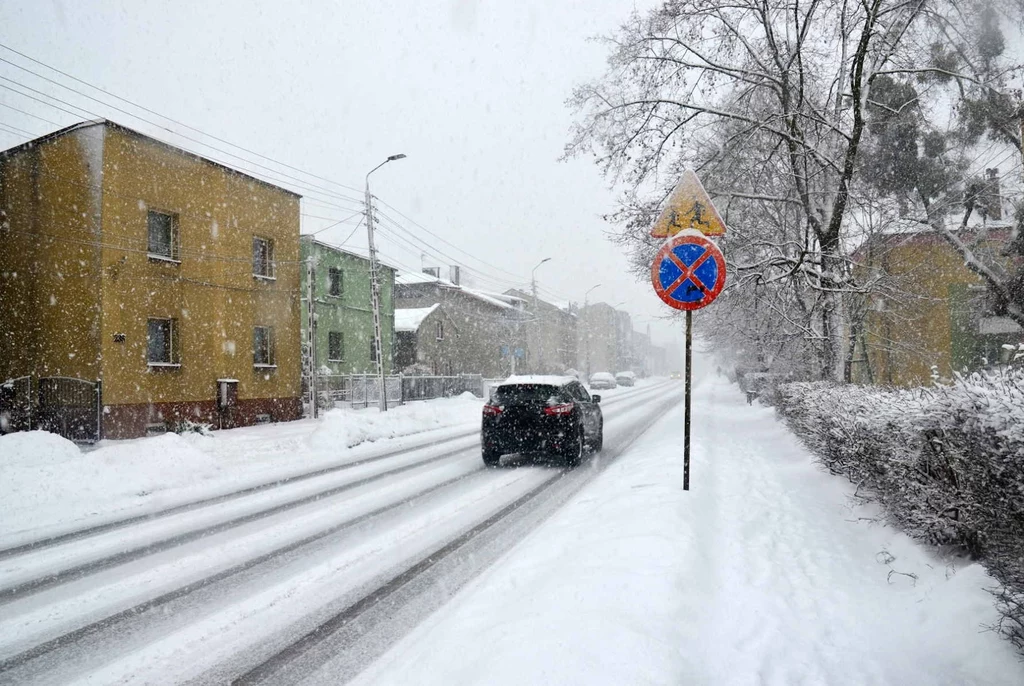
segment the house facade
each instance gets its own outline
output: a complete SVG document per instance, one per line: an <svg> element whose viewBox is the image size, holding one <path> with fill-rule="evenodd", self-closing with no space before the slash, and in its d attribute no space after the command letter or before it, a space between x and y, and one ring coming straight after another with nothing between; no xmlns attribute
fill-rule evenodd
<svg viewBox="0 0 1024 686"><path fill-rule="evenodd" d="M851 377L855 382L903 386L928 385L935 369L940 376L948 378L955 372L971 371L1000 362L1003 345L1024 342L1024 332L1011 320L993 311L987 291L980 277L966 267L962 257L943 236L933 231L882 235L863 246L856 253L861 270L874 270L892 280L891 291L900 297L872 296L852 354ZM997 225L980 230L977 226L961 232L959 237L973 246L975 251L997 261L1009 235L1010 227Z"/></svg>
<svg viewBox="0 0 1024 686"><path fill-rule="evenodd" d="M609 372L613 373L630 369L632 363L631 338L632 326L628 313L622 312L605 303L593 303L580 309L577 322L577 335L578 369L588 376L596 372Z"/></svg>
<svg viewBox="0 0 1024 686"><path fill-rule="evenodd" d="M376 373L376 354L370 280L370 262L366 257L317 241L311 235L300 238L300 252L303 265L300 275L303 311L311 289L314 303L316 364L319 373L344 374L363 374ZM395 269L389 266L379 264L383 364L386 375L393 372L394 330L394 295ZM305 345L309 339L309 318L302 316L302 339ZM309 280L312 274L312 290Z"/></svg>
<svg viewBox="0 0 1024 686"><path fill-rule="evenodd" d="M99 384L96 435L122 439L170 428L184 420L210 423L219 428L300 417L299 196L109 121L83 122L0 153L0 204L6 219L0 231L0 300L3 304L3 325L0 329L0 379L28 378L40 394L32 401L50 405L60 400L43 393L55 378Z"/></svg>
<svg viewBox="0 0 1024 686"><path fill-rule="evenodd" d="M397 370L405 374L426 374L440 376L450 376L458 373L463 352L461 331L445 305L436 303L427 307L398 309L395 313L396 341L395 365Z"/></svg>
<svg viewBox="0 0 1024 686"><path fill-rule="evenodd" d="M426 308L439 303L458 331L459 354L445 374L479 374L491 378L506 376L512 372L514 366L518 370L529 364L529 353L524 322L528 315L523 308L525 303L517 297L486 293L425 274L403 274L396 276L395 296L396 310Z"/></svg>
<svg viewBox="0 0 1024 686"><path fill-rule="evenodd" d="M529 360L525 370L537 374L560 374L577 365L577 352L578 340L576 315L554 304L538 298L533 298L529 293L516 289L510 289L504 292L519 299L529 311L529 315L524 317L523 329L529 352Z"/></svg>

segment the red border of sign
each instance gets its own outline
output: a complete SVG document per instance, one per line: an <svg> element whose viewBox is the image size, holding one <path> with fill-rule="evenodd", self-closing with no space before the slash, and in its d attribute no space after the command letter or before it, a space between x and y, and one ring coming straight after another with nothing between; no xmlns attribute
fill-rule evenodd
<svg viewBox="0 0 1024 686"><path fill-rule="evenodd" d="M704 236L690 235L676 235L665 242L656 254L652 263L651 272L652 283L655 291L661 300L673 308L686 311L698 310L708 305L720 294L724 287L726 278L726 264L724 256L720 249L710 240ZM716 283L702 299L691 303L674 300L660 283L660 264L667 257L667 253L680 245L689 243L702 245L711 253L711 257L716 260L718 267Z"/></svg>

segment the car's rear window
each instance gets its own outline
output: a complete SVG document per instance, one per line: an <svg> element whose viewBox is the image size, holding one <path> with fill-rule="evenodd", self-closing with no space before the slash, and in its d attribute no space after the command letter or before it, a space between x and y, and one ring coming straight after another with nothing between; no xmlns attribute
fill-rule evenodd
<svg viewBox="0 0 1024 686"><path fill-rule="evenodd" d="M493 392L492 401L501 404L509 403L532 402L544 403L552 399L557 399L559 395L559 388L553 385L533 384L501 385Z"/></svg>

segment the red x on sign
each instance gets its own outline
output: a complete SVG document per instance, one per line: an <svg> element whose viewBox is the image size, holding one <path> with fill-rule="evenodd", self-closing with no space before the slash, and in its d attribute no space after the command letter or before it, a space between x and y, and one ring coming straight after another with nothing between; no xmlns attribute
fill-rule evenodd
<svg viewBox="0 0 1024 686"><path fill-rule="evenodd" d="M652 282L656 292L661 299L675 309L692 310L703 308L715 299L724 287L726 276L725 258L715 244L698 232L686 232L669 239L657 253L652 265Z"/></svg>

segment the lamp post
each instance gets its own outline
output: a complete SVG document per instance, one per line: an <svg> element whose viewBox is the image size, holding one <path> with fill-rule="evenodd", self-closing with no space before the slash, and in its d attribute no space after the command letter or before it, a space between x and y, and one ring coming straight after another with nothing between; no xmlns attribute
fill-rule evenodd
<svg viewBox="0 0 1024 686"><path fill-rule="evenodd" d="M549 257L540 261L531 271L531 285L533 301L533 318L535 322L539 321L537 286L535 275L537 269L545 263L552 259ZM543 353L543 341L538 340L538 352ZM542 326L539 325L537 332L538 337L543 337ZM538 365L535 366L534 373L537 372L536 366L543 366L543 360L537 360Z"/></svg>
<svg viewBox="0 0 1024 686"><path fill-rule="evenodd" d="M374 223L372 199L369 182L370 175L387 163L405 158L406 154L396 154L391 156L368 172L365 178L365 210L368 235L368 243L370 263L371 298L374 328L374 347L376 355L376 363L380 394L379 407L382 412L387 412L386 384L383 360L382 329L381 325L379 272L374 239Z"/></svg>
<svg viewBox="0 0 1024 686"><path fill-rule="evenodd" d="M591 373L590 344L590 319L589 314L586 314L588 306L588 294L603 284L596 284L586 291L585 295L583 312L586 318L586 324L584 336L585 348L585 352L586 370L585 374L586 380L588 383Z"/></svg>

